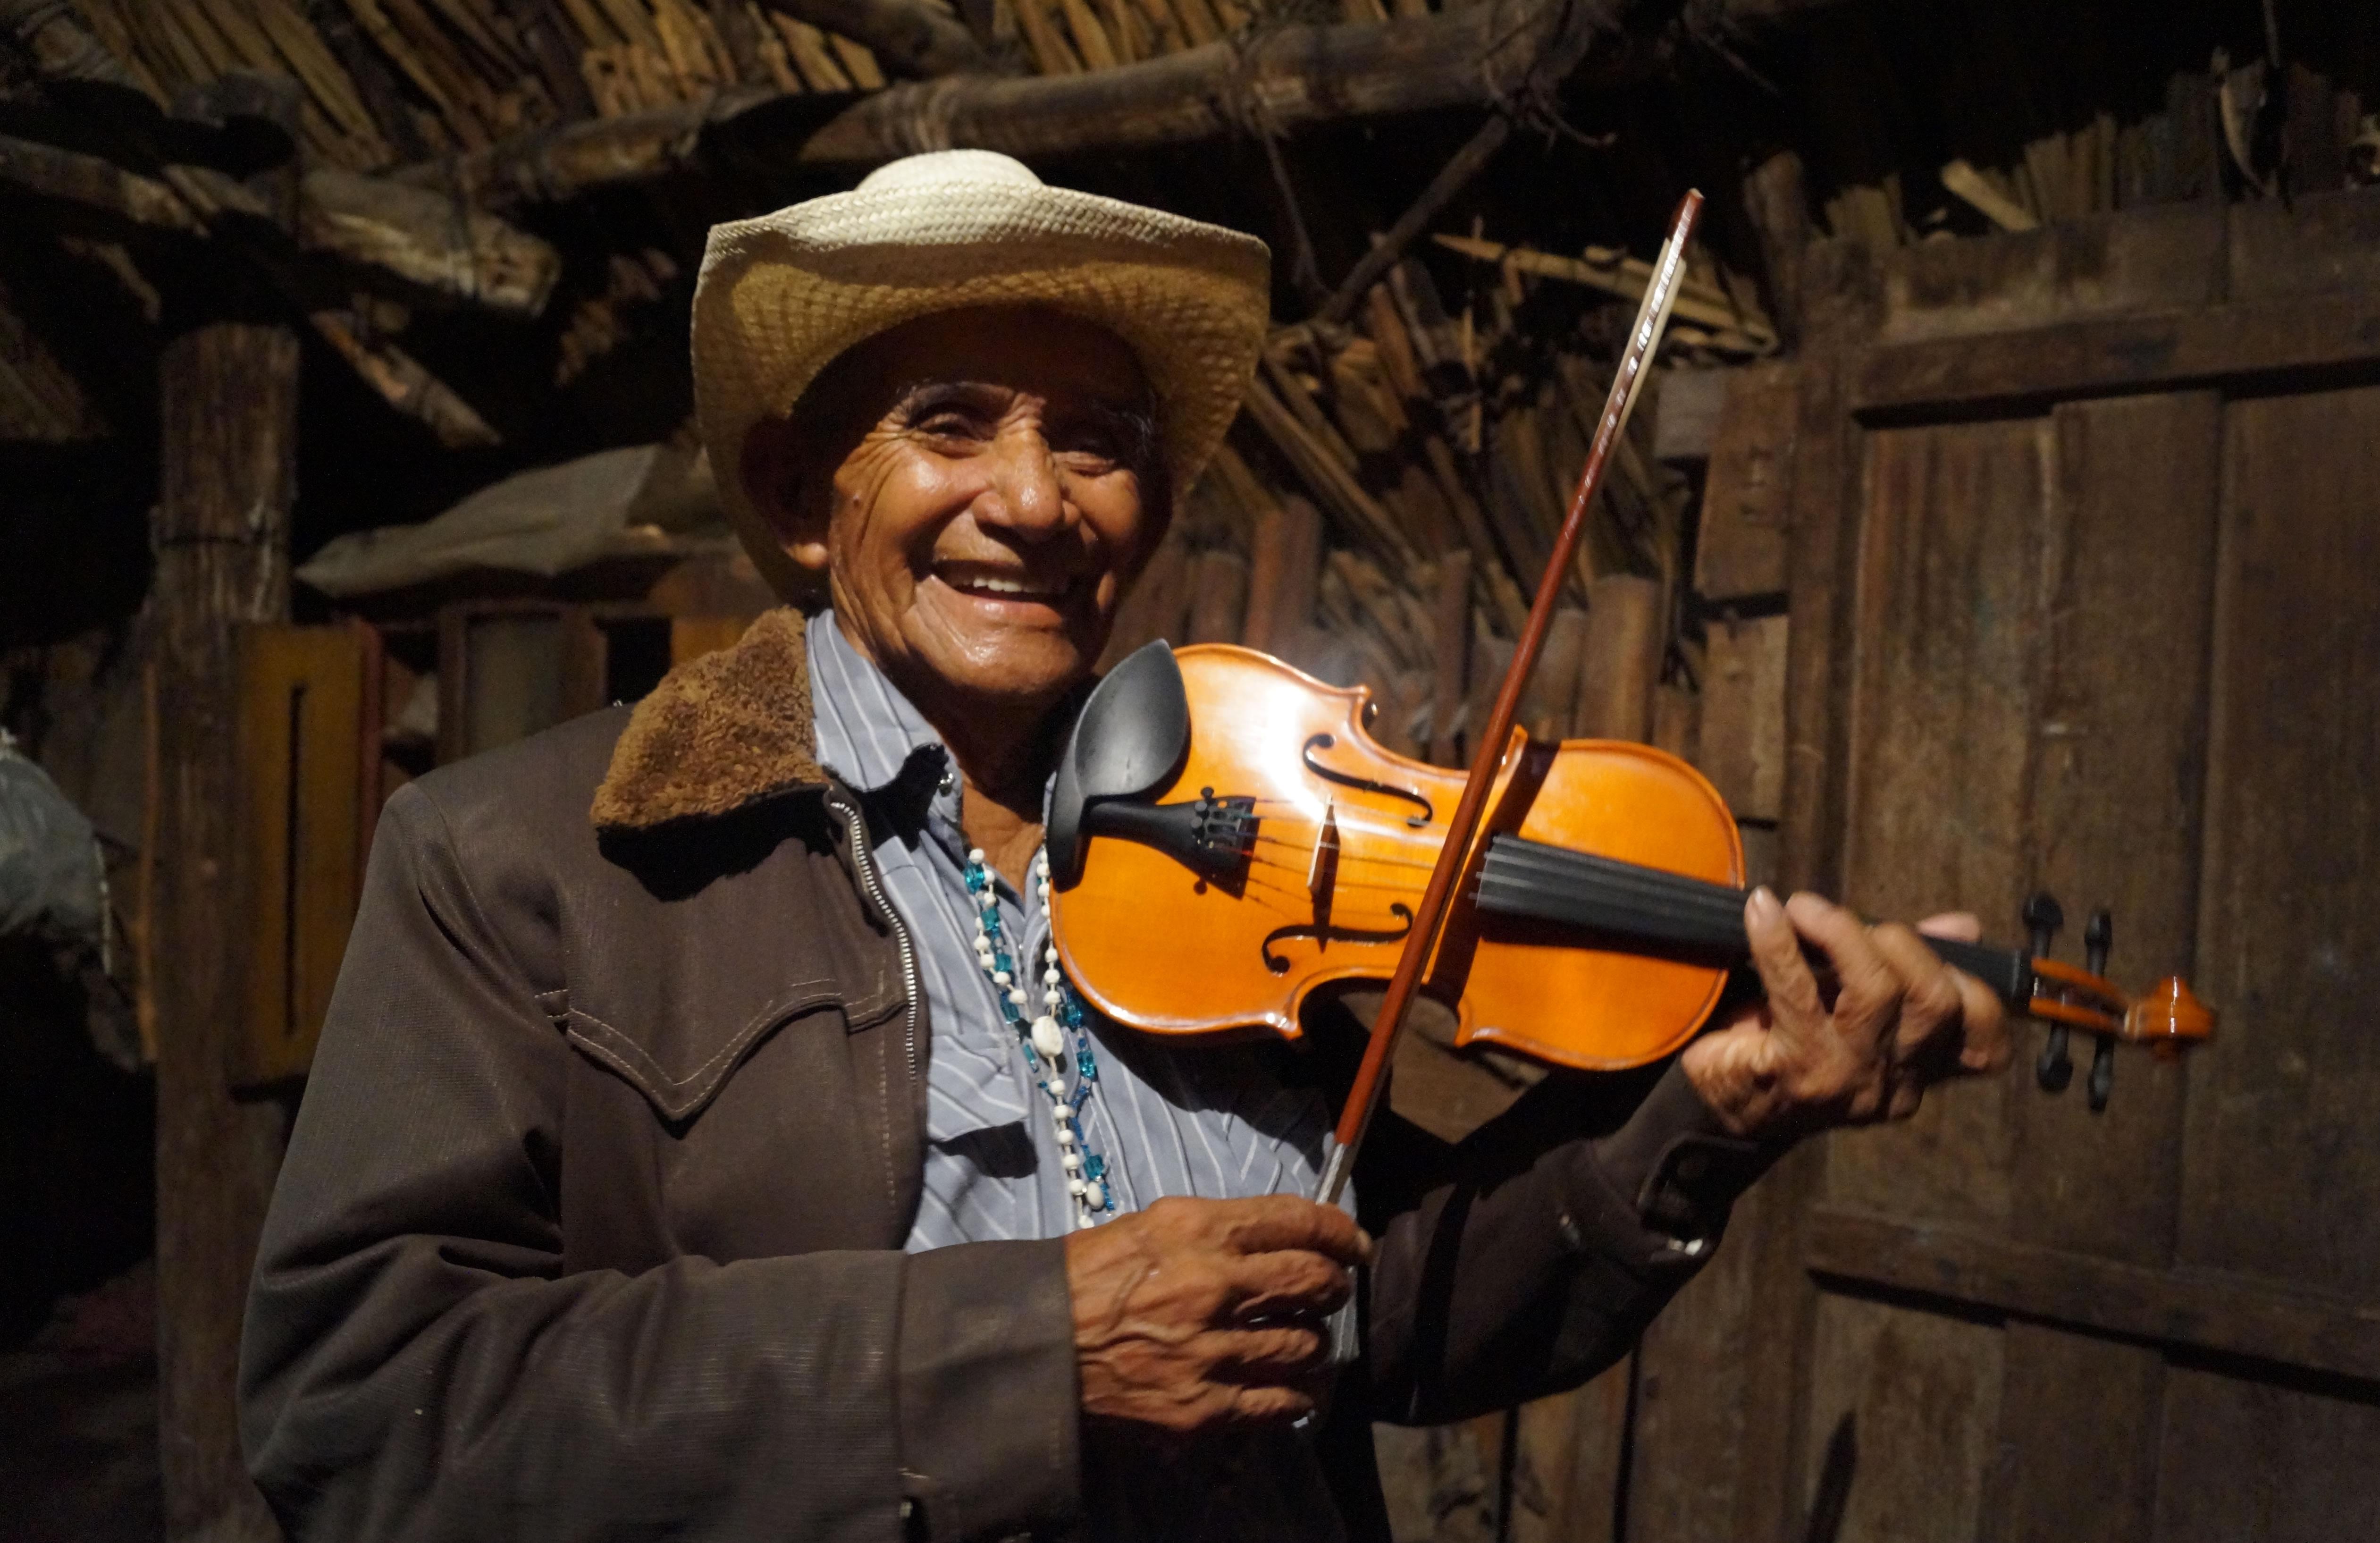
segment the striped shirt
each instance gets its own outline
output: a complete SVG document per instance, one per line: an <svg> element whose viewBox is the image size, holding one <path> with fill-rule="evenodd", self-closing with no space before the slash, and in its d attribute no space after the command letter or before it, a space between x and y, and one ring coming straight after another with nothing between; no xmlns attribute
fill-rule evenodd
<svg viewBox="0 0 2380 1543"><path fill-rule="evenodd" d="M823 612L807 628L819 759L860 797L886 893L913 937L930 1023L922 1202L905 1246L912 1252L970 1242L1060 1237L1075 1215L1045 1093L974 952L974 901L965 887L960 777L938 733ZM1232 1198L1315 1189L1333 1121L1320 1094L1286 1077L1291 1051L1279 1044L1179 1045L1124 1030L1086 1009L1099 1075L1080 1117L1086 1147L1105 1156L1120 1214L1169 1196ZM1278 1428L1221 1438L1166 1461L1087 1452L1084 1482L1092 1537L1119 1539L1329 1539L1341 1530L1311 1452L1300 1432ZM1050 926L1038 894L1020 895L1002 879L996 885L1003 933L1037 978Z"/></svg>

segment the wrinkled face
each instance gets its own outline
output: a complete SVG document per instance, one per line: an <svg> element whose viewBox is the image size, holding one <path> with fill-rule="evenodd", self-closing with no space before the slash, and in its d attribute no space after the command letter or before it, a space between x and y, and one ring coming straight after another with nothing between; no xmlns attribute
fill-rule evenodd
<svg viewBox="0 0 2380 1543"><path fill-rule="evenodd" d="M1106 643L1122 591L1154 547L1163 517L1144 506L1155 455L1145 380L1133 352L1104 329L1051 311L990 307L925 317L876 337L836 363L788 421L761 426L747 439L745 483L797 562L826 573L841 628L938 724L946 711L1037 711L1087 675Z"/></svg>

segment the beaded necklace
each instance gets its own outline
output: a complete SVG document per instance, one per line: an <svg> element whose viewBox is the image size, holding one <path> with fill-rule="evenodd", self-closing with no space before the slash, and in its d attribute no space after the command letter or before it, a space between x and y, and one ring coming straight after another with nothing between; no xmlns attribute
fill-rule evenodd
<svg viewBox="0 0 2380 1543"><path fill-rule="evenodd" d="M1117 1209L1105 1158L1090 1150L1083 1136L1081 1112L1092 1094L1099 1075L1081 1003L1061 968L1054 935L1045 948L1042 976L1044 1014L1028 1021L1023 1012L1030 998L1016 978L1017 962L1006 946L992 873L980 848L968 850L963 878L976 908L975 949L978 963L993 983L1005 1021L1018 1035L1041 1091L1050 1099L1054 1131L1078 1228L1088 1228ZM1047 852L1037 855L1034 877L1046 916L1050 903ZM1068 1037L1072 1036L1076 1078L1070 1093L1063 1075Z"/></svg>

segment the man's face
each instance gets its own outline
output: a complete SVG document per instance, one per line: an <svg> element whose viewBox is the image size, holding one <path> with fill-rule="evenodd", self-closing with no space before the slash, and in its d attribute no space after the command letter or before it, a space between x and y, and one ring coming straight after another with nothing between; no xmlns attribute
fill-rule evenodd
<svg viewBox="0 0 2380 1543"><path fill-rule="evenodd" d="M845 358L805 407L839 419L841 428L813 424L764 425L747 440L746 482L798 563L826 571L840 627L925 711L1036 711L1051 703L1089 673L1108 638L1122 589L1145 561L1159 533L1145 515L1141 467L1149 463L1146 387L1135 356L1109 332L1052 311L989 308L928 316L880 335Z"/></svg>

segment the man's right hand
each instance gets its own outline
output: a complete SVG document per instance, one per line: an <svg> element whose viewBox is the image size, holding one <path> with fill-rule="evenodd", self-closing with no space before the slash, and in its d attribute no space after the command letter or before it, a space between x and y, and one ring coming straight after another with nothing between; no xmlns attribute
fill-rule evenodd
<svg viewBox="0 0 2380 1543"><path fill-rule="evenodd" d="M1370 1241L1343 1211L1286 1195L1235 1200L1169 1198L1064 1239L1084 1413L1135 1421L1184 1435L1224 1425L1295 1419L1314 1408L1311 1382L1329 1355L1326 1317L1348 1299L1352 1267L1369 1259Z"/></svg>

